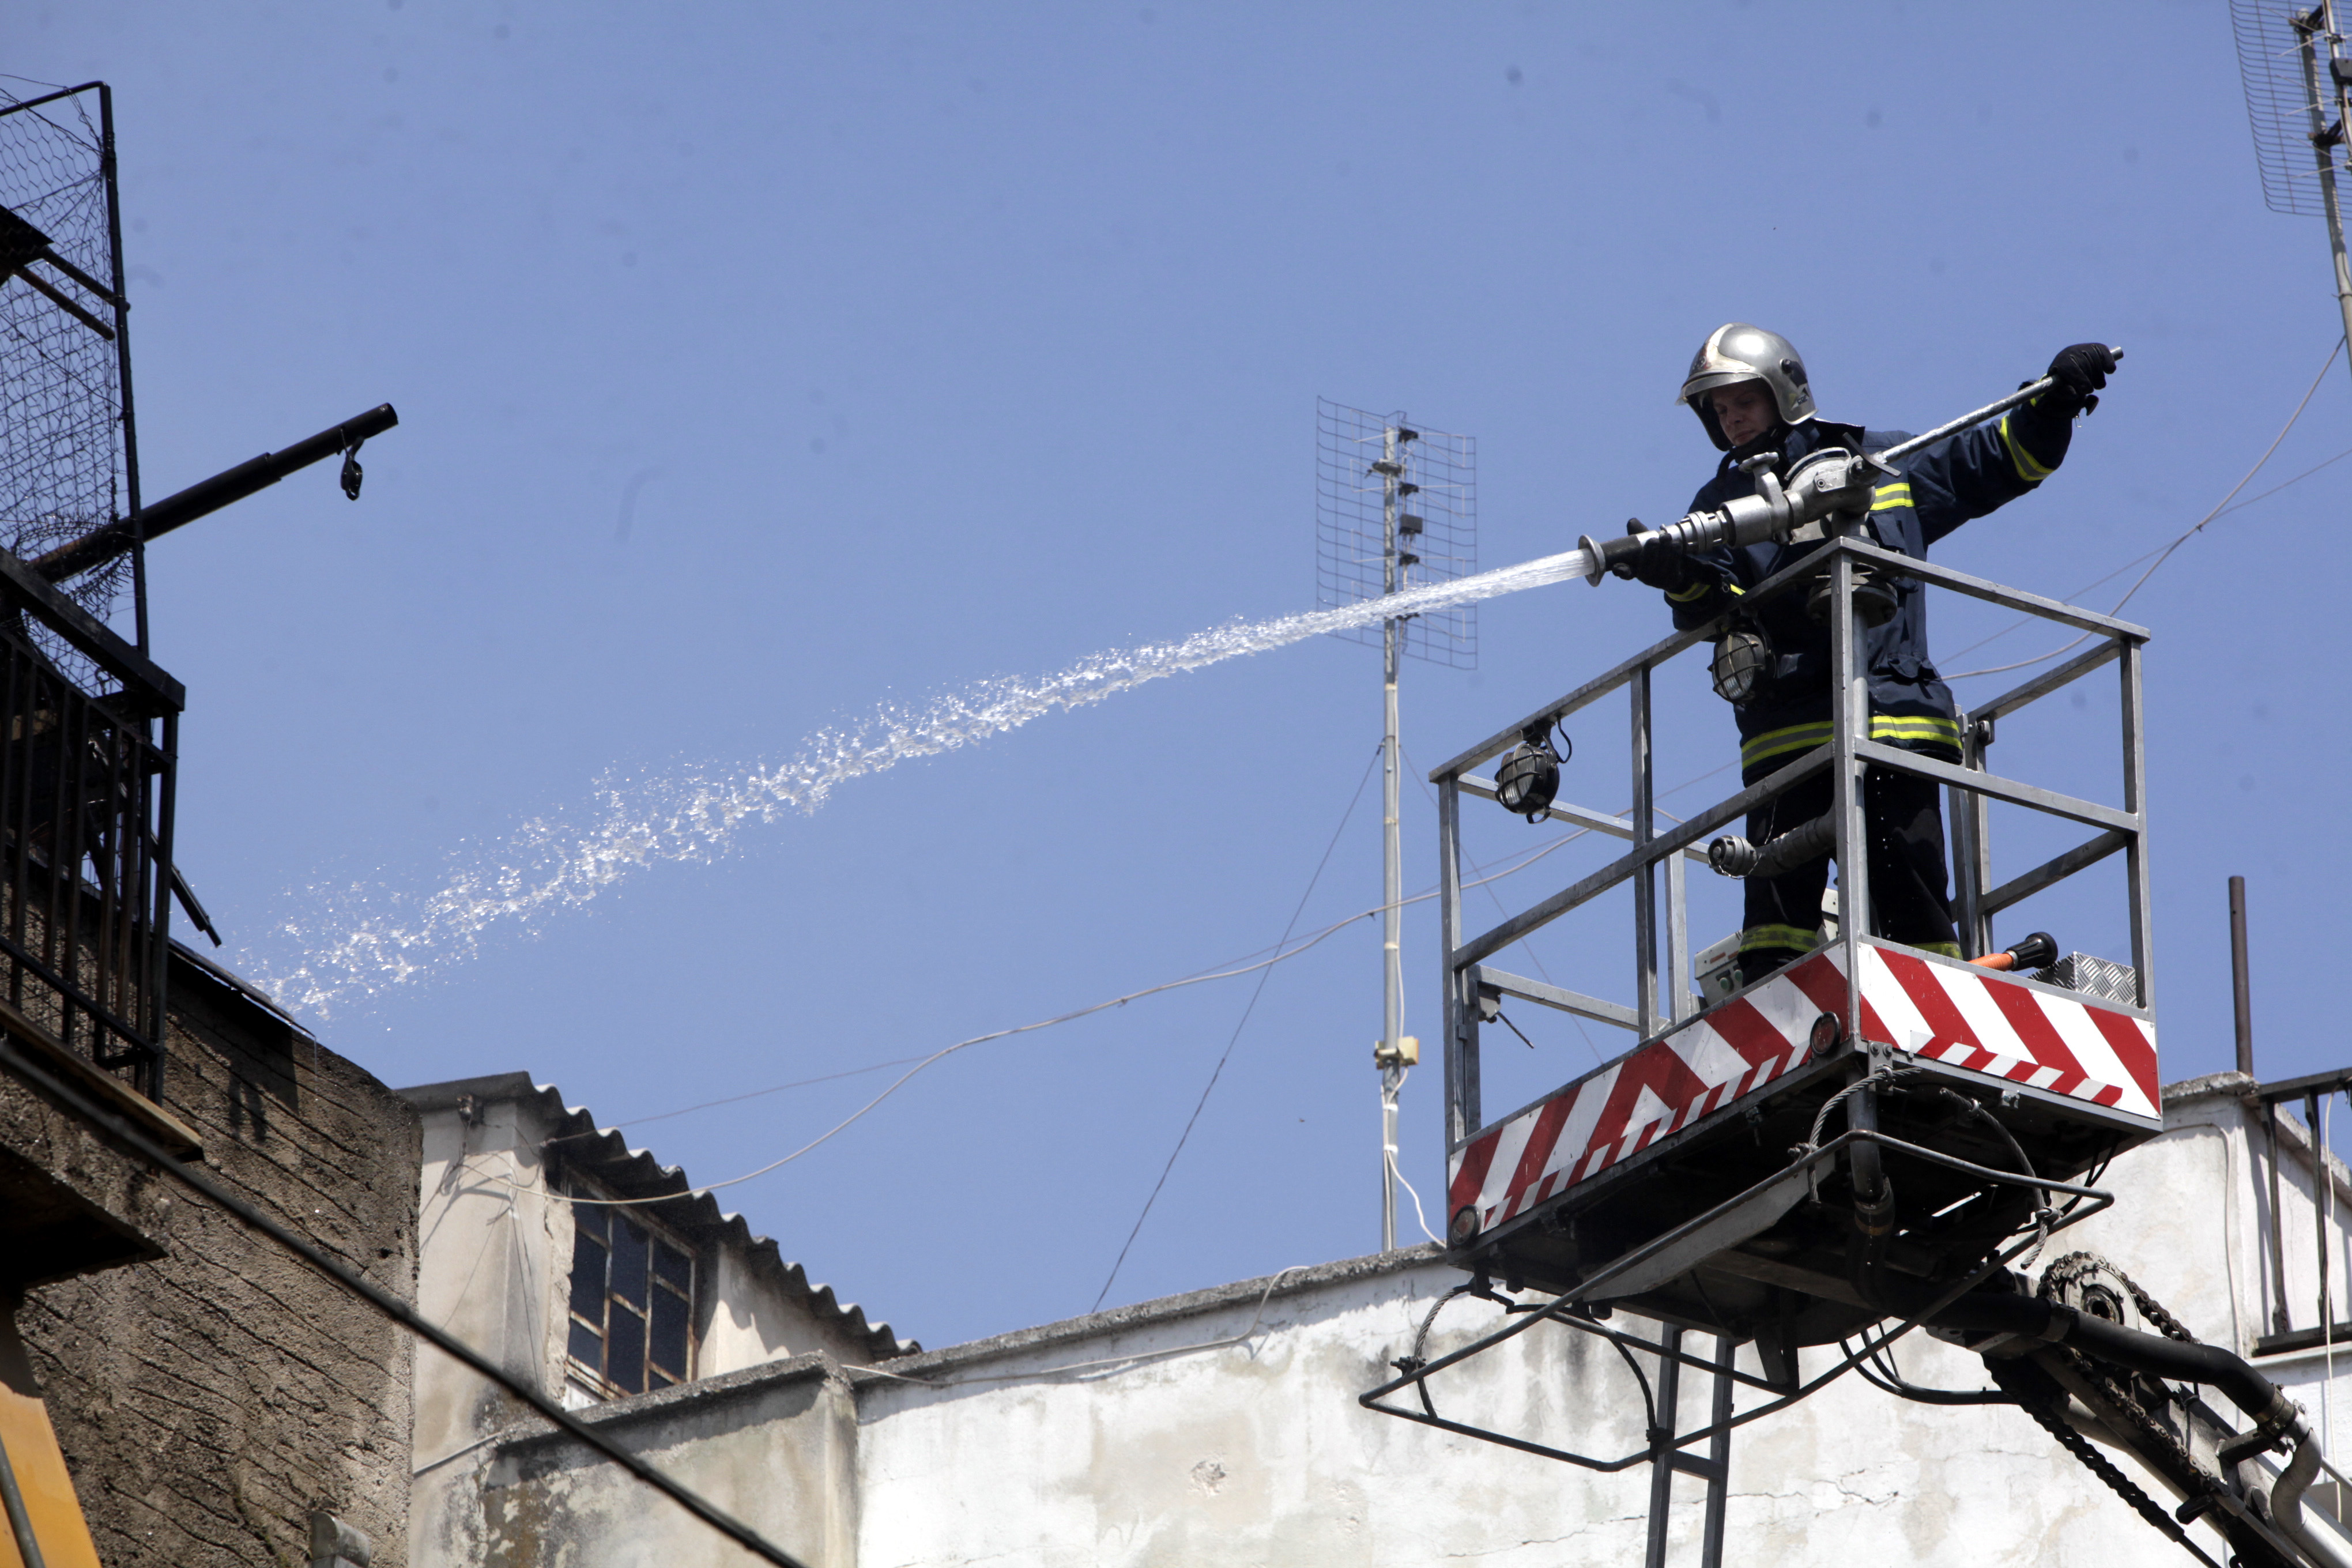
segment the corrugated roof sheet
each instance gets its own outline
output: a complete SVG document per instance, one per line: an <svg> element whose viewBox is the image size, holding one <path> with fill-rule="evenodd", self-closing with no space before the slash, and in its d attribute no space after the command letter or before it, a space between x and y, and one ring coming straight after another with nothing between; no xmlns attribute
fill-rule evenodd
<svg viewBox="0 0 2352 1568"><path fill-rule="evenodd" d="M479 1100L509 1100L532 1102L556 1129L547 1146L571 1166L622 1197L667 1199L644 1205L648 1214L683 1237L702 1245L719 1244L739 1247L755 1274L764 1274L791 1300L804 1301L814 1318L845 1332L876 1362L920 1352L918 1341L900 1341L887 1322L869 1322L859 1304L841 1301L832 1286L812 1281L803 1265L784 1258L773 1238L753 1235L740 1214L722 1211L710 1193L696 1191L681 1167L661 1163L649 1151L630 1147L619 1131L600 1127L587 1109L569 1105L555 1086L537 1084L528 1073L515 1072L404 1089L396 1091L422 1110L447 1108L469 1095Z"/></svg>

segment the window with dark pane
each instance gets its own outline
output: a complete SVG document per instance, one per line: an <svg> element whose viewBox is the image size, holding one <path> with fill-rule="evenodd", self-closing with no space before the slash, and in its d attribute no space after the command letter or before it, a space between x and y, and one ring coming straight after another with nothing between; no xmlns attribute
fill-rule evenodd
<svg viewBox="0 0 2352 1568"><path fill-rule="evenodd" d="M572 1205L575 1234L568 1343L572 1382L596 1398L614 1398L682 1383L692 1377L692 1331L696 1261L692 1252L634 1216L591 1201ZM591 1199L604 1196L575 1182L570 1189L575 1197Z"/></svg>

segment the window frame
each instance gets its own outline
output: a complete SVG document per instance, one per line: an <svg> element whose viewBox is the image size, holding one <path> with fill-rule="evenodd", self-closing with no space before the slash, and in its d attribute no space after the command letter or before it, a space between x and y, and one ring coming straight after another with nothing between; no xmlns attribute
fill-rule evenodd
<svg viewBox="0 0 2352 1568"><path fill-rule="evenodd" d="M614 1204L615 1194L574 1173L562 1181L562 1195L597 1201L567 1205L573 1219L572 1263L563 1281L564 1312L563 1370L566 1384L596 1402L608 1402L681 1385L696 1380L699 1351L697 1320L705 1272L702 1250L636 1206ZM621 1293L614 1277L618 1249L614 1244L614 1228L625 1224L645 1233L644 1300L640 1305ZM633 1389L610 1379L614 1319L621 1312L641 1321L643 1339L636 1365L643 1386ZM683 1314L684 1367L675 1373L654 1361L656 1301L669 1301ZM579 1310L583 1237L604 1251L603 1279L596 1293L601 1317L593 1322ZM661 1266L663 1247L685 1259L686 1287L681 1290ZM593 1365L577 1353L583 1331L594 1337L599 1358ZM585 1218L592 1213L602 1225L601 1236Z"/></svg>

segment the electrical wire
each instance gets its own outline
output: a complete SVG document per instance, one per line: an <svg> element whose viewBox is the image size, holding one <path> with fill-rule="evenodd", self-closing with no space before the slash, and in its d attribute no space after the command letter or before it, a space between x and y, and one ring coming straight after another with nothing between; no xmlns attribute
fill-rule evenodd
<svg viewBox="0 0 2352 1568"><path fill-rule="evenodd" d="M1427 1223L1424 1211L1416 1188L1402 1173L1397 1163L1395 1150L1391 1147L1385 1150L1384 1155L1391 1175L1404 1187L1412 1201L1417 1224L1431 1243L1444 1245Z"/></svg>
<svg viewBox="0 0 2352 1568"><path fill-rule="evenodd" d="M1304 954L1355 921L1382 914L1389 906L1385 902L1350 914L1259 962L1201 973L1153 985L1045 1019L972 1037L913 1060L914 1065L866 1104L815 1139L759 1169L719 1182L697 1184L678 1193L635 1198L603 1198L550 1192L543 1194L554 1200L582 1205L617 1207L651 1205L739 1184L763 1175L812 1152L869 1113L919 1073L945 1058L977 1045L1052 1027L1172 990L1255 973ZM1503 870L1463 885L1465 890L1519 873L1589 831L1580 829L1546 844ZM1430 889L1398 900L1397 908L1406 907L1438 897L1437 889Z"/></svg>
<svg viewBox="0 0 2352 1568"><path fill-rule="evenodd" d="M1144 1205L1089 1311L1100 1309L1221 1077L1273 973L1270 965L1264 968L1227 1043ZM1277 949L1288 942L1368 784L1373 765L1386 749L1385 739L1368 762L1357 786L1276 945Z"/></svg>
<svg viewBox="0 0 2352 1568"><path fill-rule="evenodd" d="M1515 944L1534 965L1538 975L1548 984L1554 984L1547 967L1532 943L1532 932L1519 938ZM1581 1018L1570 1013L1569 1018L1598 1063L1605 1064L1607 1058L1587 1031ZM1424 773L1415 765L1412 773L1433 809L1437 803ZM1486 890L1498 913L1508 916L1498 896L1489 885ZM1485 868L1465 852L1462 861L1475 872L1483 872ZM1559 720L1555 718L1554 726L1565 739L1568 733ZM1585 836L1593 830L1586 828L1570 836L1571 839ZM1519 1037L1532 1047L1532 1043L1521 1033ZM1409 766L1412 759L1408 751L1405 754Z"/></svg>
<svg viewBox="0 0 2352 1568"><path fill-rule="evenodd" d="M610 1123L582 1133L566 1134L547 1140L548 1146L576 1139L601 1137L620 1128L670 1119L696 1111L741 1102L793 1089L811 1086L864 1075L921 1059L917 1057L903 1057L834 1073L784 1083L662 1112Z"/></svg>
<svg viewBox="0 0 2352 1568"><path fill-rule="evenodd" d="M2270 446L2235 486L2205 516L2155 553L2156 559L2108 612L2109 616L2119 615L2122 609L2179 548L2226 511L2235 510L2229 504L2267 463L2294 427L2346 345L2347 338L2339 336L2322 369ZM1959 673L1944 678L1948 682L2023 668L2058 658L2099 633L2086 632L2067 644L2048 653L2018 662ZM1970 647L1980 647L2035 617L2021 617L2020 621ZM2327 460L2295 479L2305 478L2350 452ZM2110 578L2130 568L2128 564L2109 574ZM2284 484L2263 494L2268 495L2285 488ZM2286 484L2297 482L2291 479Z"/></svg>
<svg viewBox="0 0 2352 1568"><path fill-rule="evenodd" d="M589 1206L625 1207L663 1203L745 1183L803 1157L859 1121L919 1073L947 1057L971 1047L1071 1022L1165 992L1259 972L1303 954L1356 921L1385 913L1384 902L1349 915L1314 932L1286 950L1280 942L1240 956L1255 962L1237 962L1132 992L1042 1020L967 1038L926 1056L898 1058L825 1078L806 1079L613 1125L635 1125L782 1090L911 1062L910 1069L855 1112L815 1139L763 1167L720 1182L695 1185L676 1194L634 1198L604 1198L548 1191L543 1195L557 1201ZM1463 891L1487 886L1522 872L1564 847L1591 835L1591 828L1577 828L1535 848L1512 864L1460 884ZM1734 764L1727 763L1671 787L1664 795L1690 788ZM1407 907L1439 897L1433 887L1398 900L1398 908Z"/></svg>

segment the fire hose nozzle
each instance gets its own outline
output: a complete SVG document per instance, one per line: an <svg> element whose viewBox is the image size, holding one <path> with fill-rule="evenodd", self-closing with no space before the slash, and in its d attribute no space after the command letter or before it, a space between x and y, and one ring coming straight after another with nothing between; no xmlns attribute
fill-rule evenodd
<svg viewBox="0 0 2352 1568"><path fill-rule="evenodd" d="M2046 968L2056 963L2059 955L2056 942L2051 933L2036 931L2005 950L1982 955L1969 962L1979 966L2000 972L2027 973Z"/></svg>
<svg viewBox="0 0 2352 1568"><path fill-rule="evenodd" d="M1718 874L1733 878L1745 878L1752 872L1760 858L1760 851L1746 838L1737 836L1725 836L1712 840L1706 847L1710 868Z"/></svg>

